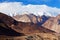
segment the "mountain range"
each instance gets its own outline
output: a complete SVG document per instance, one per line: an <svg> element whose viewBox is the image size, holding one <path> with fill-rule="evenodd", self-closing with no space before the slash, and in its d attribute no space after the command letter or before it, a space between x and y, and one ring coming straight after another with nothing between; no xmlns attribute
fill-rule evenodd
<svg viewBox="0 0 60 40"><path fill-rule="evenodd" d="M9 40L13 40L11 39L15 40L19 40L17 39L22 40L49 40L47 39L52 40L52 39L56 40L54 39L59 40L60 38L60 30L59 32L60 28L59 29L60 25L60 15L56 16L57 17L45 16L46 15L41 16L37 16L33 14L26 15L28 14L21 15L17 15L12 17L0 12L0 40L7 40L5 39Z"/></svg>
<svg viewBox="0 0 60 40"><path fill-rule="evenodd" d="M41 25L47 20L51 17L49 16L44 16L46 15L39 16L33 15L35 14L31 14L27 15L29 14L25 14L23 15L19 15L13 16L14 19L18 21L25 22L29 22Z"/></svg>
<svg viewBox="0 0 60 40"><path fill-rule="evenodd" d="M14 19L18 21L25 22L30 22L38 25L39 26L43 26L43 27L54 31L58 33L60 33L60 15L58 15L55 17L43 15L41 16L37 16L33 14L25 14L23 15L19 15L13 16Z"/></svg>
<svg viewBox="0 0 60 40"><path fill-rule="evenodd" d="M9 36L13 35L11 36L17 35L21 34L19 35L25 35L33 33L52 33L50 34L57 33L55 31L51 30L48 29L42 26L38 25L36 24L38 23L25 22L18 21L11 17L5 14L1 13L0 14L0 35L11 35ZM27 16L27 18L28 18L28 17Z"/></svg>

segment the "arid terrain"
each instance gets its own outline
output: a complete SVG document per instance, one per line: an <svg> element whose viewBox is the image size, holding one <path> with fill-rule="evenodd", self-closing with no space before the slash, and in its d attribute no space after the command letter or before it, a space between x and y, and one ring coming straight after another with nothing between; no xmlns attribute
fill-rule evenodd
<svg viewBox="0 0 60 40"><path fill-rule="evenodd" d="M52 17L48 16L50 17L44 15L40 17L41 16L36 16L32 14L28 15L24 14L26 15L22 15L18 16L18 15L12 17L7 15L3 13L0 13L0 40L59 40L60 38L60 27L59 29L60 25L60 22L57 21L60 21L59 18L60 20L60 15L59 15L56 17Z"/></svg>

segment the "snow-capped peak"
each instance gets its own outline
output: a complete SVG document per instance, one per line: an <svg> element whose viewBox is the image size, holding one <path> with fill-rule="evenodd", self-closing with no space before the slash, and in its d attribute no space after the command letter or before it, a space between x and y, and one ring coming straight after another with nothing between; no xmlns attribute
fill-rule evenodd
<svg viewBox="0 0 60 40"><path fill-rule="evenodd" d="M60 13L60 9L55 7L50 7L46 5L30 5L32 4L26 5L22 5L22 3L18 2L6 2L8 3L4 2L6 3L2 2L4 3L0 3L0 12L4 13L11 16L15 15L19 14L17 15L27 14L34 13L32 14L39 16L37 15L42 16L42 15L51 16L55 16L59 14Z"/></svg>

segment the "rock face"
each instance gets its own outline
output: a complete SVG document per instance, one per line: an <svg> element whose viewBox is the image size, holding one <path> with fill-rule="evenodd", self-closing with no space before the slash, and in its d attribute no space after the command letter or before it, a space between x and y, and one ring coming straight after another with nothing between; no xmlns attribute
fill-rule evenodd
<svg viewBox="0 0 60 40"><path fill-rule="evenodd" d="M27 14L23 14L25 15L19 15L13 16L14 19L18 21L25 22L29 22L34 23L40 25L42 25L45 21L49 19L49 17L44 15L42 16L37 16L33 14L28 14L30 15Z"/></svg>
<svg viewBox="0 0 60 40"><path fill-rule="evenodd" d="M37 17L35 15L31 14L29 15L26 14L22 15L17 15L12 18L16 19L17 21L26 22L30 22L37 23Z"/></svg>
<svg viewBox="0 0 60 40"><path fill-rule="evenodd" d="M13 17L13 18L17 20L18 21L27 22L31 22L31 20L30 20L28 15L24 14L25 15L19 15L21 16L17 15Z"/></svg>
<svg viewBox="0 0 60 40"><path fill-rule="evenodd" d="M55 33L54 31L45 28L37 25L39 25L33 24L29 22L29 23L19 22L13 19L13 18L7 15L4 14L2 13L0 13L0 29L2 29L0 30L0 34L4 34L4 35L7 35L8 34L8 35L11 34L11 35L14 35L15 34L16 35L16 34L24 35L25 34L27 35L27 34L31 34L31 33ZM13 31L10 31L13 30ZM11 32L13 32L11 33ZM15 33L17 33L15 34Z"/></svg>
<svg viewBox="0 0 60 40"><path fill-rule="evenodd" d="M44 26L44 27L54 31L58 33L60 33L60 15L59 15L55 17L52 17L45 22L42 26Z"/></svg>

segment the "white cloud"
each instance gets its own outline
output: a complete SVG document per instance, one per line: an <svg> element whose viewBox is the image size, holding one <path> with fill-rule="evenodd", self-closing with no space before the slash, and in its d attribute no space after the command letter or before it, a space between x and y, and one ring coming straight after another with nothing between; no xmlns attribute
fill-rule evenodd
<svg viewBox="0 0 60 40"><path fill-rule="evenodd" d="M27 14L32 13L36 15L40 15L40 16L44 14L44 15L55 16L59 14L60 13L60 9L55 7L50 7L46 5L30 5L32 4L27 5L23 5L23 3L19 2L2 2L4 3L0 3L0 12L2 12L8 15L11 15L11 17L13 13L14 15L19 14Z"/></svg>

